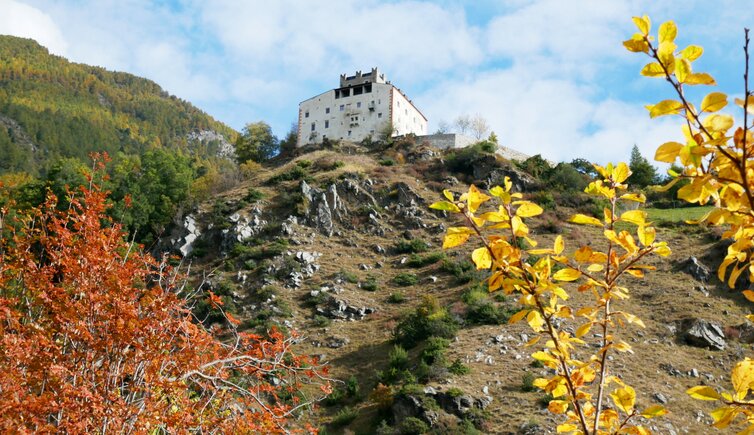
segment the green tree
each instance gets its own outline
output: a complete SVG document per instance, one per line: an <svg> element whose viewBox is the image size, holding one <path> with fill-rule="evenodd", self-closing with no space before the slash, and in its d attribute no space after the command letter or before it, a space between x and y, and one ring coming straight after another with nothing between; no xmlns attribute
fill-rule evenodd
<svg viewBox="0 0 754 435"><path fill-rule="evenodd" d="M280 150L280 154L287 156L292 155L295 149L297 144L298 134L298 124L294 122L283 140L280 141L279 146Z"/></svg>
<svg viewBox="0 0 754 435"><path fill-rule="evenodd" d="M236 155L239 163L243 163L249 160L260 162L268 160L276 155L279 150L279 142L276 136L273 135L271 127L264 120L246 124L241 134L236 141Z"/></svg>
<svg viewBox="0 0 754 435"><path fill-rule="evenodd" d="M644 187L655 184L659 181L656 168L644 157L641 154L637 146L635 144L632 149L629 166L631 170L632 174L627 180L628 184L637 187Z"/></svg>

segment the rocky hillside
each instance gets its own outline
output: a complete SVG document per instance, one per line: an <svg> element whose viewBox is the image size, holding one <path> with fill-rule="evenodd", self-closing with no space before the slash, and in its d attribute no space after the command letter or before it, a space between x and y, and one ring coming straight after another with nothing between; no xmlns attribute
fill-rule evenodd
<svg viewBox="0 0 754 435"><path fill-rule="evenodd" d="M35 175L44 170L48 164L62 157L73 157L87 163L90 151L107 151L111 154L141 155L145 150L157 148L180 149L202 157L233 154L231 144L237 133L187 102L168 94L152 81L126 73L109 71L102 68L68 62L65 58L53 55L33 40L0 35L0 156L0 173L23 171Z"/></svg>
<svg viewBox="0 0 754 435"><path fill-rule="evenodd" d="M426 206L440 198L442 189L464 192L470 183L489 188L510 175L517 190L546 207L546 213L532 222L533 236L547 245L560 233L571 251L582 244L601 244L599 231L565 222L573 212L600 212L602 207L577 192L548 191L538 180L502 158L476 150L445 152L405 142L373 150L347 143L330 149L308 150L294 159L262 168L242 185L205 203L186 218L184 228L171 237L172 247L192 262L191 273L205 293L210 290L224 298L225 306L243 320L243 327L263 332L274 325L300 333L299 352L319 354L342 384L314 414L324 433L553 433L558 420L545 410L547 399L531 382L547 373L528 356L536 350L522 347L533 335L525 324L507 325L506 320L517 311L515 299L486 291L484 273L473 270L467 250L443 252L440 247L446 227L458 222ZM636 388L640 407L663 403L672 413L650 425L658 433L706 433L708 403L690 400L684 391L701 383L725 384L732 362L739 360L754 340L754 329L742 324L747 305L738 293L728 291L713 275L724 244L711 230L668 221L658 223L658 239L667 240L674 252L670 259L653 262L657 269L645 278L628 281L633 296L623 306L643 319L647 329L622 329L635 354L614 356L613 369ZM205 295L198 294L195 310L208 324L221 318L203 302ZM598 347L599 333L585 337ZM577 307L580 295L572 288Z"/></svg>

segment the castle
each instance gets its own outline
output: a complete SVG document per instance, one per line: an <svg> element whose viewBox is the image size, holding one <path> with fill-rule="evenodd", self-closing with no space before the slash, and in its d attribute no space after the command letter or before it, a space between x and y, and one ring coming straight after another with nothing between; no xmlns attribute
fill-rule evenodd
<svg viewBox="0 0 754 435"><path fill-rule="evenodd" d="M392 136L400 136L408 134L427 135L428 123L427 119L404 93L386 80L385 75L376 68L367 73L357 72L352 76L340 75L340 86L304 101L299 104L298 130L297 147L312 143L320 143L327 138L335 140L343 139L358 142L370 137L377 138L385 133L386 129L392 128Z"/></svg>

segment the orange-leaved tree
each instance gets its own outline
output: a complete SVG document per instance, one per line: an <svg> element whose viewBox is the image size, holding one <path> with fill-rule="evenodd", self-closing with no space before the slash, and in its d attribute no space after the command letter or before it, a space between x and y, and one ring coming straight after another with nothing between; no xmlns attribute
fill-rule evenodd
<svg viewBox="0 0 754 435"><path fill-rule="evenodd" d="M621 192L627 189L625 181L632 173L625 163L595 167L601 177L586 188L586 192L606 199L610 205L604 209L602 219L579 214L573 216L570 222L598 227L604 233L606 249L584 246L568 252L562 236L557 236L551 248L536 248L537 242L531 239L525 219L539 215L544 210L536 204L523 199L522 194L511 192L512 183L507 177L503 186L492 187L488 196L472 185L460 198L445 190L446 201L434 203L429 207L462 215L466 225L448 228L442 247L450 248L463 244L471 237L478 237L483 245L473 251L472 258L478 269L492 271L488 281L489 290L518 295L523 309L511 317L509 324L525 319L536 334L525 346L535 346L544 337L544 345L531 356L555 372L552 377L535 379L534 385L552 395L548 408L553 413L566 415L566 421L558 426L557 431L581 434L602 434L609 433L644 434L649 432L646 428L635 424L636 417L655 418L668 412L659 404L639 411L636 407L636 392L619 375L609 370L610 354L631 351L631 346L616 335L616 328L626 324L645 325L638 317L621 309L620 301L629 297L630 290L620 284L625 275L643 277L645 271L654 268L643 263L650 254L666 256L671 253L665 242L655 241L655 230L646 219L646 212L639 210L619 211L621 201L645 202L644 195ZM569 282L580 282L577 290L592 297L577 310L569 305ZM599 330L597 351L586 341L586 334L593 328ZM482 212L482 206L495 197L496 205ZM575 321L579 326L571 329L567 323ZM608 389L613 406L607 406ZM619 229L633 226L635 231Z"/></svg>
<svg viewBox="0 0 754 435"><path fill-rule="evenodd" d="M143 433L190 432L213 433L283 433L314 430L295 423L296 413L330 388L315 360L291 354L293 339L273 330L267 337L236 331L234 318L227 316L227 326L209 330L196 321L179 294L186 280L164 263L157 261L125 241L121 226L106 218L106 195L92 178L89 186L70 192L70 208L57 211L55 197L50 195L45 203L11 226L4 222L9 235L0 243L0 431L4 433ZM212 303L222 310L220 298L212 297ZM302 384L317 384L313 389Z"/></svg>
<svg viewBox="0 0 754 435"><path fill-rule="evenodd" d="M705 204L711 201L716 208L701 220L710 224L728 226L722 237L733 240L718 270L718 278L733 288L742 274L747 273L750 282L754 282L754 139L750 117L754 112L754 98L749 88L749 42L748 29L744 29L744 98L734 100L741 109L742 123L736 127L736 120L732 115L719 112L728 105L728 96L721 92L711 92L704 96L698 106L694 105L686 95L688 86L717 84L709 73L694 71L692 65L704 52L701 46L691 45L679 50L676 44L677 27L672 20L659 25L656 41L651 34L651 22L648 16L632 18L639 31L623 44L629 51L647 54L652 60L640 70L643 76L662 78L672 86L677 98L664 100L647 107L652 118L667 115L679 116L685 142L666 142L657 149L655 159L667 163L680 163L684 169L680 173L670 172L675 177L671 185L680 180L689 180L688 184L678 191L678 197L692 203ZM715 428L726 428L741 415L748 425L740 434L754 434L754 401L750 400L754 387L754 360L746 358L733 366L731 375L732 391L719 392L711 386L697 386L686 391L692 398L721 402L721 406L712 412ZM754 291L744 290L744 297L754 302ZM748 319L754 321L754 315L747 315Z"/></svg>

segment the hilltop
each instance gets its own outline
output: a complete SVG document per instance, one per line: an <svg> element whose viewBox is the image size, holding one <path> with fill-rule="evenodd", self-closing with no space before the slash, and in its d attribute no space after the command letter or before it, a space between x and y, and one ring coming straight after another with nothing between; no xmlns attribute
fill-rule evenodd
<svg viewBox="0 0 754 435"><path fill-rule="evenodd" d="M548 372L528 356L537 349L522 347L533 335L525 323L509 326L505 322L519 308L515 298L486 291L484 271L475 271L469 259L470 250L441 250L445 228L463 223L427 207L447 189L459 194L472 183L487 189L511 177L515 189L547 210L532 222L532 237L549 246L557 234L563 235L568 251L589 243L599 247L599 230L566 222L573 212L600 215L603 206L578 191L589 177L561 166L544 170L539 158L516 163L484 151L482 146L442 151L406 140L389 145L332 144L322 149L304 149L294 158L259 167L246 181L203 204L186 218L184 230L171 236L175 250L185 252L203 292L197 296L196 312L210 323L218 318L202 300L210 290L222 296L226 307L243 320L243 327L263 332L274 326L301 333L298 351L320 355L343 385L317 412L317 420L326 433L473 433L553 433L558 419L546 411L546 396L530 383ZM709 420L700 410L707 404L690 399L683 391L702 382L722 380L750 343L750 332L739 320L746 310L743 296L731 292L710 273L720 261L725 245L711 229L683 224L679 220L704 210L688 209L680 213L649 209L658 226L658 239L667 240L674 252L670 259L652 261L657 270L627 282L633 296L621 306L645 320L647 329L627 328L620 333L634 347L635 355L615 354L615 369L637 388L640 407L663 403L672 413L649 424L658 433L695 433ZM700 342L687 332L690 324L707 329L709 342ZM586 341L598 343L599 333L586 335Z"/></svg>
<svg viewBox="0 0 754 435"><path fill-rule="evenodd" d="M0 174L22 171L35 175L45 171L51 163L61 158L75 158L86 162L91 151L106 151L112 154L140 155L149 149L164 148L188 153L204 158L212 156L233 154L231 144L238 133L206 114L189 103L169 94L154 82L128 73L109 71L103 68L70 62L62 57L50 54L47 49L30 39L0 35L0 140Z"/></svg>

